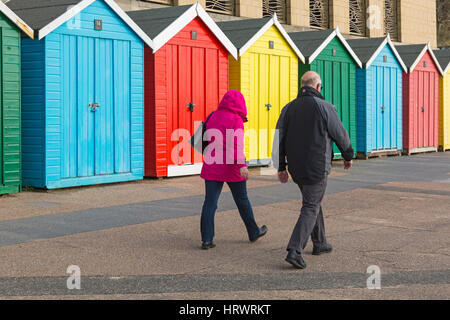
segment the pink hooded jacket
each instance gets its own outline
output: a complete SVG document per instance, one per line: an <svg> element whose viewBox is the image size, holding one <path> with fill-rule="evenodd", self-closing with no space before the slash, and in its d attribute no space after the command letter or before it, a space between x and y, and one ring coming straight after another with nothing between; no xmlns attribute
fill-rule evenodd
<svg viewBox="0 0 450 320"><path fill-rule="evenodd" d="M201 178L212 181L237 182L246 180L240 174L240 168L246 167L246 161L244 153L244 122L246 122L247 110L244 97L241 92L234 90L230 90L225 94L220 103L218 108L212 115L208 121L206 127L210 143L205 152L203 167L201 173ZM234 132L234 140L232 135ZM227 130L228 132L228 140L227 137Z"/></svg>

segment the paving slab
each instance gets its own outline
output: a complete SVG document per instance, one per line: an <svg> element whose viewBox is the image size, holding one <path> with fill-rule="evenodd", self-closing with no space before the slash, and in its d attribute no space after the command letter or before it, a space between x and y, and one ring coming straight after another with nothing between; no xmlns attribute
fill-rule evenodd
<svg viewBox="0 0 450 320"><path fill-rule="evenodd" d="M333 252L316 257L311 255L311 242L306 248L304 257L309 267L297 271L284 261L286 244L299 215L301 197L297 186L293 182L281 186L274 175L259 175L259 169L252 169L248 187L257 222L268 225L269 233L255 243L250 244L228 188L224 188L216 218L216 249L201 251L199 226L204 187L199 177L190 177L45 192L29 192L0 198L0 296L9 298L168 299L357 299L448 298L450 294L450 185L447 181L450 170L450 152L405 157L357 161L353 170L345 172L340 162L336 162L323 205L328 239L334 246ZM79 265L86 290L75 294L65 287L68 265ZM383 290L366 289L367 266L378 265L382 271Z"/></svg>

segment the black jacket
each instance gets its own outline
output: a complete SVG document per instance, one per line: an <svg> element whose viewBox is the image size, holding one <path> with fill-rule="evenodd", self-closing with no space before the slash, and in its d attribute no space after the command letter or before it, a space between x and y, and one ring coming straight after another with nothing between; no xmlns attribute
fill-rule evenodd
<svg viewBox="0 0 450 320"><path fill-rule="evenodd" d="M286 170L286 164L294 182L307 185L318 183L331 172L331 162L333 158L332 142L335 142L345 160L352 160L354 153L348 134L339 118L335 107L326 101L318 91L310 87L302 87L300 91L298 97L283 108L277 124L277 130L275 136L272 155L274 166L280 171Z"/></svg>

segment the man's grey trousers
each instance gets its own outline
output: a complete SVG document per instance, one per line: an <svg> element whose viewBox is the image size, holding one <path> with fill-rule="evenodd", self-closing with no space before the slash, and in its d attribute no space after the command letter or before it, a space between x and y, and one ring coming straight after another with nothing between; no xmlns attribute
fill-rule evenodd
<svg viewBox="0 0 450 320"><path fill-rule="evenodd" d="M327 187L327 176L320 182L313 185L299 185L303 198L302 206L300 216L296 224L287 248L289 250L295 250L301 254L307 243L309 237L311 236L314 245L326 244L325 229L322 208L321 204Z"/></svg>

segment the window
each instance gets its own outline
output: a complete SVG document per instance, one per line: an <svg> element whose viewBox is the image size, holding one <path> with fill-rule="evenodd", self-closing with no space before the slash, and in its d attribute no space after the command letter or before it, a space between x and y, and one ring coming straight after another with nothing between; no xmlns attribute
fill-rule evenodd
<svg viewBox="0 0 450 320"><path fill-rule="evenodd" d="M206 9L207 11L219 13L233 15L234 13L234 0L212 0L208 1L208 0L206 2Z"/></svg>
<svg viewBox="0 0 450 320"><path fill-rule="evenodd" d="M349 15L350 33L361 36L366 36L366 13L365 15L366 9L365 0L349 0Z"/></svg>
<svg viewBox="0 0 450 320"><path fill-rule="evenodd" d="M329 27L329 0L310 0L310 26L313 27L323 29L328 29Z"/></svg>
<svg viewBox="0 0 450 320"><path fill-rule="evenodd" d="M279 22L283 23L287 23L287 5L286 0L263 0L263 17L270 17L274 15L276 12Z"/></svg>
<svg viewBox="0 0 450 320"><path fill-rule="evenodd" d="M397 22L398 18L397 0L385 0L385 36L389 33L392 40L395 41L399 41L398 32L398 26Z"/></svg>

